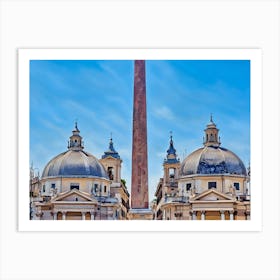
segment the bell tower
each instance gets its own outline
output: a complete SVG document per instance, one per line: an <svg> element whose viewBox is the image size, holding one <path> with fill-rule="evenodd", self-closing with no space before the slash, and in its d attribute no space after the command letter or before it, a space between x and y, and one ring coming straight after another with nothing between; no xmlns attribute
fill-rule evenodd
<svg viewBox="0 0 280 280"><path fill-rule="evenodd" d="M163 165L164 169L164 181L163 181L165 188L164 193L170 194L175 191L177 191L178 182L177 181L179 174L180 165L180 161L177 156L175 147L174 146L172 134L170 136L170 140L169 147L167 151L167 155L165 160L164 161Z"/></svg>
<svg viewBox="0 0 280 280"><path fill-rule="evenodd" d="M100 160L101 164L102 163L106 170L109 178L112 182L112 183L116 183L120 184L121 180L121 168L122 160L120 157L119 153L114 148L112 136L111 136L108 150L104 152L104 154Z"/></svg>

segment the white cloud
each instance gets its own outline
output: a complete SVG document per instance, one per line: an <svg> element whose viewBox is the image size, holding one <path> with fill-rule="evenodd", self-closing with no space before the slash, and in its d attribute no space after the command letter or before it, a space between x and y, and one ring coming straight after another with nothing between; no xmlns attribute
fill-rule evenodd
<svg viewBox="0 0 280 280"><path fill-rule="evenodd" d="M165 106L160 106L162 107L158 107L154 108L153 114L157 117L161 119L170 120L174 120L174 118L175 118L173 113L172 112L169 108Z"/></svg>

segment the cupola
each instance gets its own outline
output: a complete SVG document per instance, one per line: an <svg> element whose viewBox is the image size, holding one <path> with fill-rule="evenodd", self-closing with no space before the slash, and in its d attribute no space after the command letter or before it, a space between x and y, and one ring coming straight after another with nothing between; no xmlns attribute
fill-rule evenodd
<svg viewBox="0 0 280 280"><path fill-rule="evenodd" d="M217 130L216 124L213 122L212 113L210 117L210 121L207 125L206 129L204 130L205 132L205 136L203 140L204 140L203 142L204 146L208 146L219 147L221 143L220 142L220 137L218 136L219 130L218 128Z"/></svg>
<svg viewBox="0 0 280 280"><path fill-rule="evenodd" d="M81 133L80 132L77 126L77 122L75 122L75 129L71 132L73 133L68 142L68 149L71 150L80 150L84 149L84 145L82 139L82 138L79 133Z"/></svg>

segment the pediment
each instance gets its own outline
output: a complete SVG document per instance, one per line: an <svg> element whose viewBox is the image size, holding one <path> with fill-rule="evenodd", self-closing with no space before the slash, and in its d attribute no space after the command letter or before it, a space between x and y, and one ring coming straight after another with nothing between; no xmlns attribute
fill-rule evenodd
<svg viewBox="0 0 280 280"><path fill-rule="evenodd" d="M227 195L216 190L212 189L210 189L190 199L190 200L194 202L195 201L229 201L227 202L233 201L233 197Z"/></svg>
<svg viewBox="0 0 280 280"><path fill-rule="evenodd" d="M80 191L76 189L73 189L73 190L60 194L54 198L53 198L51 202L65 202L69 201L74 202L72 201L85 202L96 202L96 200L86 193Z"/></svg>

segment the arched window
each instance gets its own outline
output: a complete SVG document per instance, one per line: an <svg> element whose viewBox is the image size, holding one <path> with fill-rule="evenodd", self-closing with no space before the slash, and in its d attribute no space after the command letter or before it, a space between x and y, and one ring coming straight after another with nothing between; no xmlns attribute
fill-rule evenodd
<svg viewBox="0 0 280 280"><path fill-rule="evenodd" d="M109 179L112 180L114 180L114 171L113 167L108 167L107 171Z"/></svg>
<svg viewBox="0 0 280 280"><path fill-rule="evenodd" d="M175 168L170 168L169 171L169 178L174 178L175 176Z"/></svg>
<svg viewBox="0 0 280 280"><path fill-rule="evenodd" d="M192 185L190 184L192 183L187 183L186 186L186 191L189 191L190 190Z"/></svg>

